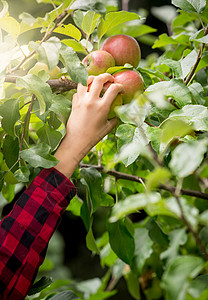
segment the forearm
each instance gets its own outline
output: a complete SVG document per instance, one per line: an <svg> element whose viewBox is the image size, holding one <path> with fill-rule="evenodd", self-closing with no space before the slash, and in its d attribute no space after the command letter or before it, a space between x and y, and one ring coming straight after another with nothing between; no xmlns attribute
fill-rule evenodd
<svg viewBox="0 0 208 300"><path fill-rule="evenodd" d="M65 175L67 178L71 178L72 175L78 165L83 158L89 151L91 149L93 145L91 147L90 142L88 145L83 142L79 139L78 138L72 143L69 141L71 140L66 137L62 140L61 144L54 155L58 160L59 161L57 165L55 167L58 171Z"/></svg>
<svg viewBox="0 0 208 300"><path fill-rule="evenodd" d="M28 188L21 196L8 216L1 221L0 226L0 299L16 299L14 300L24 299L35 277L39 267L43 261L49 240L57 227L62 215L76 191L75 188L69 180L52 168L48 170L44 169Z"/></svg>

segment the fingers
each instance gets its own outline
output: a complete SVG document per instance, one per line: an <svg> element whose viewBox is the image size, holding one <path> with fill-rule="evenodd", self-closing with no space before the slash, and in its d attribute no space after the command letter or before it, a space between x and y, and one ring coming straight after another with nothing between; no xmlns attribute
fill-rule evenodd
<svg viewBox="0 0 208 300"><path fill-rule="evenodd" d="M88 87L91 82L92 84L92 82L96 76L91 75L91 76L88 77L87 83Z"/></svg>
<svg viewBox="0 0 208 300"><path fill-rule="evenodd" d="M88 86L85 86L79 83L77 86L77 93L78 95L82 95L87 92L88 88Z"/></svg>
<svg viewBox="0 0 208 300"><path fill-rule="evenodd" d="M124 92L123 85L119 84L111 84L105 93L103 97L103 99L106 105L110 106L113 102L116 97L119 93L123 93Z"/></svg>
<svg viewBox="0 0 208 300"><path fill-rule="evenodd" d="M105 83L109 81L110 82L114 82L114 80L113 76L107 73L104 73L98 76L95 76L91 82L92 82L92 84L90 89L90 93L92 97L92 99L98 99Z"/></svg>

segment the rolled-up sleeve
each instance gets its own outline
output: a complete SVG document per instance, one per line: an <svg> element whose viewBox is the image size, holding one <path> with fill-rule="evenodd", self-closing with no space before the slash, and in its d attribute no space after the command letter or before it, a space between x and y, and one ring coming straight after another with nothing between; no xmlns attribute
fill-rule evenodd
<svg viewBox="0 0 208 300"><path fill-rule="evenodd" d="M76 189L69 179L54 168L49 169L43 169L16 202L11 212L0 222L0 299L13 299L15 300L24 299L36 277L39 266L43 263L49 241L61 220L61 216L67 207L70 201L76 195Z"/></svg>

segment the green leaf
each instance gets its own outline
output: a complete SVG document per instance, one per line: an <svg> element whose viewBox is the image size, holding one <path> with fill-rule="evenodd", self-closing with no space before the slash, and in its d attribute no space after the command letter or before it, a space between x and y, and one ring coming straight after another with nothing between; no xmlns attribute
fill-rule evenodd
<svg viewBox="0 0 208 300"><path fill-rule="evenodd" d="M91 209L88 205L87 201L84 201L81 207L80 214L84 224L87 231L87 233L90 229L92 225L92 220Z"/></svg>
<svg viewBox="0 0 208 300"><path fill-rule="evenodd" d="M207 147L208 143L206 140L197 140L199 141L195 141L187 143L183 143L177 146L175 150L172 153L172 158L169 164L170 167L173 173L178 176L182 178L187 176L194 172L200 165L204 157L204 155L207 151Z"/></svg>
<svg viewBox="0 0 208 300"><path fill-rule="evenodd" d="M96 244L92 229L91 227L87 234L86 239L86 244L88 249L95 253L99 254L99 250Z"/></svg>
<svg viewBox="0 0 208 300"><path fill-rule="evenodd" d="M3 128L9 135L14 136L15 136L15 123L20 119L19 106L19 99L10 99L6 101L0 106L0 114L3 118L1 122Z"/></svg>
<svg viewBox="0 0 208 300"><path fill-rule="evenodd" d="M44 113L46 109L51 103L52 96L52 92L48 84L44 82L38 77L36 75L30 74L17 79L17 81L16 83L17 87L23 87L27 89L28 91L36 96L38 100L40 109L40 115Z"/></svg>
<svg viewBox="0 0 208 300"><path fill-rule="evenodd" d="M50 125L44 124L44 126L40 128L37 132L37 134L39 138L42 143L45 143L49 145L51 149L51 151L54 151L58 146L62 138L62 134L58 131L49 126Z"/></svg>
<svg viewBox="0 0 208 300"><path fill-rule="evenodd" d="M96 294L99 289L101 286L101 281L100 279L95 277L95 278L90 279L76 283L76 285L75 285L77 290L83 292L85 294L85 298L89 299L90 294Z"/></svg>
<svg viewBox="0 0 208 300"><path fill-rule="evenodd" d="M10 170L10 167L12 172L13 172L18 168L16 164L16 166L13 165L17 163L19 154L19 143L18 138L7 135L4 140L3 145L3 151L4 157L6 164L9 168Z"/></svg>
<svg viewBox="0 0 208 300"><path fill-rule="evenodd" d="M59 61L59 52L61 48L61 44L60 40L56 37L52 37L45 42L44 42L40 45L33 42L30 42L30 47L31 47L37 51L39 57L39 61L47 64L50 70L54 69L57 65Z"/></svg>
<svg viewBox="0 0 208 300"><path fill-rule="evenodd" d="M150 109L150 106L148 102L146 101L140 105L139 99L135 98L135 100L132 100L131 103L123 105L120 106L116 108L116 112L123 123L128 123L133 124L139 126L143 126L145 118L149 113Z"/></svg>
<svg viewBox="0 0 208 300"><path fill-rule="evenodd" d="M157 168L156 168L149 174L145 183L146 185L147 190L153 190L159 186L161 184L165 184L171 176L171 174L168 169L163 168L159 167Z"/></svg>
<svg viewBox="0 0 208 300"><path fill-rule="evenodd" d="M181 63L178 61L166 58L167 57L162 57L161 62L160 60L161 64L164 64L171 68L173 70L173 74L174 74L176 78L183 78L182 74L182 70Z"/></svg>
<svg viewBox="0 0 208 300"><path fill-rule="evenodd" d="M0 13L0 18L2 18L6 16L8 12L8 3L6 1L2 0L1 1L1 2L3 6L3 7Z"/></svg>
<svg viewBox="0 0 208 300"><path fill-rule="evenodd" d="M0 192L2 189L4 184L4 180L5 176L7 173L6 171L0 171ZM5 203L6 204L7 204L6 200L2 195L2 193L0 193L0 207L3 207Z"/></svg>
<svg viewBox="0 0 208 300"><path fill-rule="evenodd" d="M93 0L95 1L93 1L77 0L70 5L70 9L76 10L79 9L85 11L86 11L90 10L95 11L102 14L106 13L106 10L104 4L101 2Z"/></svg>
<svg viewBox="0 0 208 300"><path fill-rule="evenodd" d="M63 43L69 47L70 47L76 52L81 53L86 55L88 54L84 47L81 43L75 40L71 39L66 39L62 40L62 42Z"/></svg>
<svg viewBox="0 0 208 300"><path fill-rule="evenodd" d="M146 73L150 75L152 75L166 81L169 81L170 80L169 77L168 77L163 73L157 70L151 69L149 69L138 67L137 70L142 73Z"/></svg>
<svg viewBox="0 0 208 300"><path fill-rule="evenodd" d="M151 127L149 126L146 131L147 136L148 138L151 142L153 149L159 154L160 145L160 141L161 129L157 127Z"/></svg>
<svg viewBox="0 0 208 300"><path fill-rule="evenodd" d="M208 36L206 36L208 35L204 36L200 38L195 38L191 39L191 40L201 43L206 43L204 44L208 43Z"/></svg>
<svg viewBox="0 0 208 300"><path fill-rule="evenodd" d="M108 31L106 34L108 36L112 36L120 34L125 34L131 36L135 38L151 33L155 32L158 30L156 29L144 24L143 23L142 25L140 20L132 20L134 21L130 21L124 24L121 24Z"/></svg>
<svg viewBox="0 0 208 300"><path fill-rule="evenodd" d="M180 44L183 45L187 45L187 41L189 44L189 37L185 35L177 37L172 36L172 37L167 35L166 33L162 33L155 42L153 46L152 47L153 49L158 48L165 47L169 45L176 45Z"/></svg>
<svg viewBox="0 0 208 300"><path fill-rule="evenodd" d="M134 133L133 132L129 134L128 132L130 132L127 128L131 126L132 125L127 125L126 127L122 125L121 124L122 128L123 129L119 128L117 134L116 132L116 136L121 139L118 143L119 148L119 153L115 155L115 160L118 161L122 161L125 165L126 167L133 163L139 156L139 155L144 153L148 154L148 152L145 147L148 143L148 139L146 138L144 133L147 126L146 124L143 124L143 126L135 128ZM127 132L124 136L123 134L124 130Z"/></svg>
<svg viewBox="0 0 208 300"><path fill-rule="evenodd" d="M98 292L94 295L90 295L90 298L89 296L88 300L95 300L106 299L111 297L115 295L116 293L115 289L114 291L106 292Z"/></svg>
<svg viewBox="0 0 208 300"><path fill-rule="evenodd" d="M202 86L199 82L195 82L190 85L189 86L189 90L191 91L192 95L192 96L194 100L197 104L203 104L205 103L204 94L204 90Z"/></svg>
<svg viewBox="0 0 208 300"><path fill-rule="evenodd" d="M102 178L100 173L94 168L89 167L91 168L84 168L80 170L80 174L84 179L85 180L84 184L88 186L89 191L89 195L92 202L92 209L94 213L100 206L112 206L114 203L114 199L109 195L103 192L102 183Z"/></svg>
<svg viewBox="0 0 208 300"><path fill-rule="evenodd" d="M151 238L149 237L148 230L145 228L135 228L134 236L135 242L135 254L134 263L136 264L137 268L138 274L141 274L142 272L143 267L146 261L150 256L153 252L153 242Z"/></svg>
<svg viewBox="0 0 208 300"><path fill-rule="evenodd" d="M155 7L154 5L151 9L151 12L154 16L168 25L169 24L174 20L177 15L176 8L170 5L165 5L163 6Z"/></svg>
<svg viewBox="0 0 208 300"><path fill-rule="evenodd" d="M21 168L16 171L15 171L14 175L16 179L20 182L23 182L24 183L29 181L30 171L27 167L21 167Z"/></svg>
<svg viewBox="0 0 208 300"><path fill-rule="evenodd" d="M188 290L189 294L195 299L199 299L200 295L206 290L207 292L208 282L208 276L206 273L205 275L201 275L199 276L191 282L189 287ZM201 298L204 299L206 298Z"/></svg>
<svg viewBox="0 0 208 300"><path fill-rule="evenodd" d="M183 27L181 28L186 27L184 26L190 22L194 21L199 18L198 17L196 14L191 14L185 11L180 10L177 16L173 21L172 24L172 28L175 29L178 27Z"/></svg>
<svg viewBox="0 0 208 300"><path fill-rule="evenodd" d="M191 256L182 256L178 257L171 261L164 273L163 275L162 282L162 286L166 292L166 299L171 300L181 300L186 299L186 295L189 284L190 278L192 278L196 277L203 267L203 261L201 258L194 256L189 255Z"/></svg>
<svg viewBox="0 0 208 300"><path fill-rule="evenodd" d="M171 118L174 117L185 117L189 121L192 126L193 129L196 130L208 131L208 108L202 105L187 105L182 108L182 109L175 111L172 112L169 117Z"/></svg>
<svg viewBox="0 0 208 300"><path fill-rule="evenodd" d="M164 215L171 216L178 219L178 218L181 219L181 212L175 197L169 197L159 203L154 204L152 205L156 207L151 207L151 211L150 209L149 212L152 216L157 215ZM185 217L193 227L193 228L197 228L198 216L198 209L190 203L185 199L185 198L181 197L179 199L181 203L181 204ZM160 206L159 205L163 204L163 206ZM158 207L157 208L157 204L159 204Z"/></svg>
<svg viewBox="0 0 208 300"><path fill-rule="evenodd" d="M112 249L109 243L109 241L106 245L106 246L103 247L100 252L101 266L103 267L107 266L109 267L114 265L118 257L117 256Z"/></svg>
<svg viewBox="0 0 208 300"><path fill-rule="evenodd" d="M77 83L81 83L86 86L87 85L87 81L88 75L86 68L82 65L80 60L77 55L72 48L68 47L64 44L62 42L62 46L60 52L63 63L65 66L72 80L76 82Z"/></svg>
<svg viewBox="0 0 208 300"><path fill-rule="evenodd" d="M38 17L39 18L35 18L31 15L28 13L24 12L18 17L23 21L20 24L20 34L22 34L30 30L38 28L42 28L43 26L47 26L48 24L49 23L44 20L45 19Z"/></svg>
<svg viewBox="0 0 208 300"><path fill-rule="evenodd" d="M90 36L93 32L95 28L97 25L98 21L101 16L101 15L93 11L88 11L84 16L82 22L82 30L88 35L86 36Z"/></svg>
<svg viewBox="0 0 208 300"><path fill-rule="evenodd" d="M19 17L22 21L32 27L37 21L37 19L32 16L32 15L26 12L23 12Z"/></svg>
<svg viewBox="0 0 208 300"><path fill-rule="evenodd" d="M172 79L169 81L165 81L156 83L153 85L149 86L146 90L148 92L156 91L160 91L162 93L167 97L172 97L177 103L179 107L183 107L184 105L192 103L192 99L191 94L188 88L183 82L181 79Z"/></svg>
<svg viewBox="0 0 208 300"><path fill-rule="evenodd" d="M160 137L161 145L161 150L163 150L163 147L171 142L171 141L176 139L180 137L183 137L191 132L192 132L192 128L187 121L182 118L169 118L171 119L166 119L167 121L162 125L162 129Z"/></svg>
<svg viewBox="0 0 208 300"><path fill-rule="evenodd" d="M115 27L107 32L106 34L109 36L111 36L119 34L124 34L132 36L132 37L137 38L150 33L155 32L158 30L154 28L144 24L141 24L141 22L136 20L134 20L129 22L128 22Z"/></svg>
<svg viewBox="0 0 208 300"><path fill-rule="evenodd" d="M100 40L105 33L109 30L123 23L140 18L138 15L138 14L125 11L122 11L118 12L111 12L106 14L105 19L104 21L102 18L98 26L97 31L98 36L99 40Z"/></svg>
<svg viewBox="0 0 208 300"><path fill-rule="evenodd" d="M187 86L179 79L172 79L168 82L167 95L168 96L170 96L174 98L179 106L181 107L192 102L192 98L189 90Z"/></svg>
<svg viewBox="0 0 208 300"><path fill-rule="evenodd" d="M54 95L53 93L52 103L49 109L49 111L51 111L55 113L59 120L65 124L66 124L67 121L70 113L71 111L71 103L67 98L60 94Z"/></svg>
<svg viewBox="0 0 208 300"><path fill-rule="evenodd" d="M29 296L38 293L47 287L53 282L51 278L49 277L45 277L45 276L43 277L39 280L33 284L32 288L30 289L28 294Z"/></svg>
<svg viewBox="0 0 208 300"><path fill-rule="evenodd" d="M40 143L28 149L22 151L21 154L21 158L29 163L32 167L36 168L38 167L49 168L54 167L57 163L58 162L56 158L53 156L49 154L50 150L50 146L46 144L42 143Z"/></svg>
<svg viewBox="0 0 208 300"><path fill-rule="evenodd" d="M124 70L132 70L133 68L130 64L126 64L123 66L116 66L108 68L106 72L112 74L113 74L119 71Z"/></svg>
<svg viewBox="0 0 208 300"><path fill-rule="evenodd" d="M181 66L182 70L182 78L185 78L189 73L196 62L198 54L195 49L193 50L184 58L180 61Z"/></svg>
<svg viewBox="0 0 208 300"><path fill-rule="evenodd" d="M109 220L111 222L115 222L120 219L129 214L134 213L141 209L143 209L149 206L151 207L154 204L160 201L161 197L159 193L142 193L140 194L136 194L128 196L125 200L119 202L113 207L111 216Z"/></svg>
<svg viewBox="0 0 208 300"><path fill-rule="evenodd" d="M138 279L135 273L131 272L129 273L125 276L125 277L128 289L129 292L131 296L135 299L140 300L141 298L140 291L140 287Z"/></svg>
<svg viewBox="0 0 208 300"><path fill-rule="evenodd" d="M52 300L75 300L80 298L78 297L77 297L73 291L71 291L67 290L69 291L64 291L59 293L52 297L49 298Z"/></svg>
<svg viewBox="0 0 208 300"><path fill-rule="evenodd" d="M179 248L180 246L185 244L187 240L186 227L182 228L171 231L169 235L170 243L169 247L165 251L160 254L160 257L163 261L163 259L167 259L168 261L169 262L177 257L179 253Z"/></svg>
<svg viewBox="0 0 208 300"><path fill-rule="evenodd" d="M114 223L107 223L107 227L109 235L109 241L111 246L113 250L121 260L128 264L131 264L132 259L133 259L135 247L135 243L134 238L132 234L129 230L127 223L125 219L121 219Z"/></svg>
<svg viewBox="0 0 208 300"><path fill-rule="evenodd" d="M75 196L70 202L67 208L67 211L71 211L75 216L81 216L81 208L83 204L83 201L77 196Z"/></svg>
<svg viewBox="0 0 208 300"><path fill-rule="evenodd" d="M1 18L0 19L0 28L1 28L11 35L14 39L17 39L20 33L20 26L19 22L15 21L17 20L10 16L6 16Z"/></svg>
<svg viewBox="0 0 208 300"><path fill-rule="evenodd" d="M206 51L203 55L202 53L202 57L197 67L196 72L196 73L200 71L202 69L208 66L208 54L207 56Z"/></svg>
<svg viewBox="0 0 208 300"><path fill-rule="evenodd" d="M181 9L190 13L194 13L196 12L200 14L202 13L206 5L206 0L172 0L172 4L176 6L177 7L181 8Z"/></svg>
<svg viewBox="0 0 208 300"><path fill-rule="evenodd" d="M153 242L159 244L159 245L167 247L169 242L168 235L165 234L160 227L156 221L152 218L150 218L147 223L146 225L146 229L147 227L149 233L148 233Z"/></svg>
<svg viewBox="0 0 208 300"><path fill-rule="evenodd" d="M79 29L77 28L72 24L66 24L68 25L62 24L61 27L56 28L54 31L54 32L59 33L64 35L69 36L78 41L80 41L80 40L82 36L82 35Z"/></svg>
<svg viewBox="0 0 208 300"><path fill-rule="evenodd" d="M4 78L4 73L2 72L5 72L7 67L8 67L11 61L15 55L18 51L18 47L16 47L15 40L11 37L7 37L6 41L5 42L1 42L0 53L1 56L0 57L1 58L0 62L1 83L3 86ZM1 88L2 90L2 87Z"/></svg>
<svg viewBox="0 0 208 300"><path fill-rule="evenodd" d="M79 9L78 9L74 11L73 15L73 19L75 23L75 25L79 27L80 28L82 28L82 21L86 12L83 11Z"/></svg>
<svg viewBox="0 0 208 300"><path fill-rule="evenodd" d="M133 139L136 128L135 126L128 124L123 124L119 126L116 131L116 137L118 138L117 143L118 150L120 150L123 145L130 143Z"/></svg>

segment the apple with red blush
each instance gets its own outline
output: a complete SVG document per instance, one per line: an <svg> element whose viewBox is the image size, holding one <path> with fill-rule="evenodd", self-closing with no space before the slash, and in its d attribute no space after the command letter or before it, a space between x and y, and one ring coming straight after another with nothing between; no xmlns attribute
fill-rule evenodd
<svg viewBox="0 0 208 300"><path fill-rule="evenodd" d="M103 50L95 50L90 53L82 60L82 64L86 67L88 74L89 75L93 75L97 76L98 75L106 72L108 68L116 66L115 65L115 61L112 55L109 53Z"/></svg>
<svg viewBox="0 0 208 300"><path fill-rule="evenodd" d="M101 49L102 50L106 51L112 55L115 60L115 64L118 66L123 66L127 63L132 65L135 69L137 67L140 61L141 57L141 52L139 44L136 39L130 36L122 34L118 35L117 35L109 37L103 42Z"/></svg>

